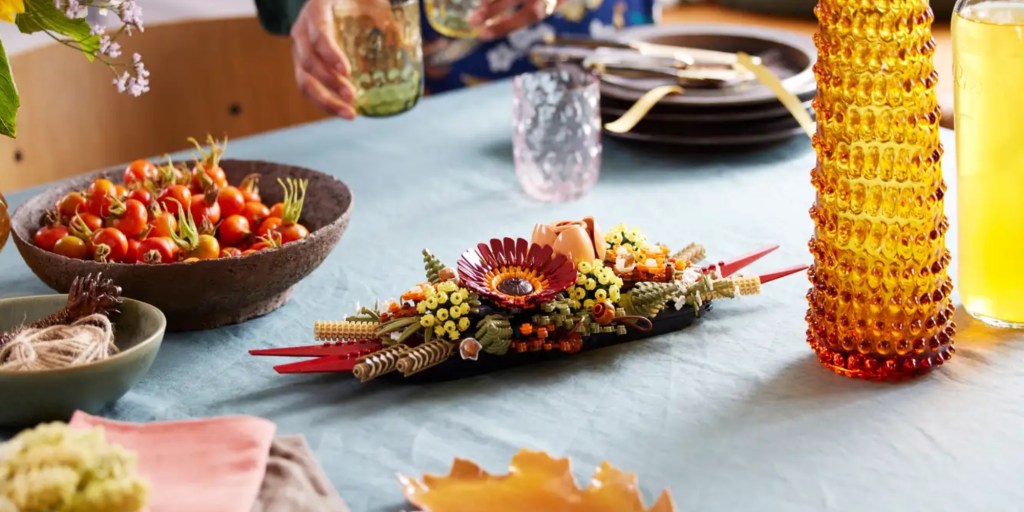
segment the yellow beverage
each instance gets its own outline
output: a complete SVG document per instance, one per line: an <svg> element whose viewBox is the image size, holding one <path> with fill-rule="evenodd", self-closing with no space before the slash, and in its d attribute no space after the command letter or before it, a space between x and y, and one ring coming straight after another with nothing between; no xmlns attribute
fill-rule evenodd
<svg viewBox="0 0 1024 512"><path fill-rule="evenodd" d="M965 307L970 314L990 323L1024 328L1024 193L1024 53L1024 3L996 1L978 3L961 10L953 19L956 95L955 127L957 143L959 232L959 290Z"/></svg>

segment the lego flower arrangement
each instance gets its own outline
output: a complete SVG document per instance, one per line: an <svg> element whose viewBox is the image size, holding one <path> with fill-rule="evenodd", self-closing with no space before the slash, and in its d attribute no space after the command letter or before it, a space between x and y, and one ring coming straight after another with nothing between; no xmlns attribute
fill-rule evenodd
<svg viewBox="0 0 1024 512"><path fill-rule="evenodd" d="M759 294L761 284L806 269L803 265L760 276L737 276L735 272L776 249L776 245L729 262L697 266L705 257L704 247L694 242L673 253L664 245L649 242L641 230L617 226L605 235L591 216L580 220L537 225L531 240L510 237L494 238L463 253L454 269L428 251L422 251L426 279L394 300L369 308L359 308L356 314L339 321L319 321L314 324L315 345L251 350L252 355L314 358L275 366L279 373L350 372L363 383L393 373L407 377L436 368L438 377L474 374L473 363L483 371L532 359L540 360L638 339L683 328L707 311L710 301Z"/></svg>
<svg viewBox="0 0 1024 512"><path fill-rule="evenodd" d="M79 51L90 61L98 61L109 67L113 74L113 83L120 92L138 96L149 90L149 74L139 54L133 54L130 59L122 58L122 51L118 39L144 30L141 8L136 0L0 0L0 22L14 23L23 34L44 33L60 44ZM20 102L19 96L4 47L0 40L0 134L10 137L16 137L16 117ZM112 19L116 16L115 29L109 33L105 23L90 25L85 18L91 9L104 18Z"/></svg>

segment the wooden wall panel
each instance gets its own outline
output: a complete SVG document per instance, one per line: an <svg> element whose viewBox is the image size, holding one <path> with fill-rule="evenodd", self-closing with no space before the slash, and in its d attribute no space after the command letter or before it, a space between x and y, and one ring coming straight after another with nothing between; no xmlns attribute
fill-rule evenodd
<svg viewBox="0 0 1024 512"><path fill-rule="evenodd" d="M103 65L89 63L82 55L64 47L52 45L14 55L11 60L15 78L22 96L22 107L18 117L19 137L15 140L0 137L0 190L11 191L145 156L188 148L187 136L205 137L205 133L238 137L323 118L321 113L305 101L293 82L289 39L265 34L254 18L186 22L148 27L144 33L125 40L126 55L133 51L141 53L151 73L151 92L137 99L118 93L111 83L112 73Z"/></svg>

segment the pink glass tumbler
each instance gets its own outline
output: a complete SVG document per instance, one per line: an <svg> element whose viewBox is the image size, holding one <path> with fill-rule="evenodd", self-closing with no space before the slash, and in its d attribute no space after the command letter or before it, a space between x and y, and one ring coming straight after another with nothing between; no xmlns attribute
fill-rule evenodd
<svg viewBox="0 0 1024 512"><path fill-rule="evenodd" d="M540 201L568 201L581 197L596 184L600 173L602 151L599 84L595 76L577 67L563 66L518 76L513 81L513 150L517 178L527 194Z"/></svg>

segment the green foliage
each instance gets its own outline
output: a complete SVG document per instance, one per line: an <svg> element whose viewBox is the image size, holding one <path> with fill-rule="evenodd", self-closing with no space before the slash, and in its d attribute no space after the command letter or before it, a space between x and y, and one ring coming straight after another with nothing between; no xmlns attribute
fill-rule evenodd
<svg viewBox="0 0 1024 512"><path fill-rule="evenodd" d="M13 80L9 63L1 40L0 42L0 135L11 137L16 137L16 116L20 103L18 92Z"/></svg>
<svg viewBox="0 0 1024 512"><path fill-rule="evenodd" d="M84 19L69 19L63 11L55 6L53 0L24 0L25 12L16 15L15 22L21 33L29 34L46 31L52 35L66 36L67 40L64 44L80 50L89 61L93 61L100 46L100 37L92 34L88 22ZM17 137L16 117L20 104L20 99L3 45L0 42L0 136Z"/></svg>
<svg viewBox="0 0 1024 512"><path fill-rule="evenodd" d="M25 12L17 15L15 22L21 32L26 34L47 31L63 35L71 39L74 45L80 49L89 61L93 61L95 53L99 50L99 36L92 35L90 27L86 19L69 19L62 10L56 7L52 0L25 0Z"/></svg>
<svg viewBox="0 0 1024 512"><path fill-rule="evenodd" d="M480 342L483 351L491 354L500 355L506 354L510 346L513 334L513 330L510 324L508 317L500 314L491 314L479 321L476 336L477 341Z"/></svg>
<svg viewBox="0 0 1024 512"><path fill-rule="evenodd" d="M440 283L440 272L445 266L439 259L427 250L425 248L422 253L423 255L424 265L428 282L435 284Z"/></svg>
<svg viewBox="0 0 1024 512"><path fill-rule="evenodd" d="M377 331L377 335L383 338L400 329L406 329L412 326L418 328L420 327L420 316L403 316L400 318L395 318L381 325L380 331Z"/></svg>
<svg viewBox="0 0 1024 512"><path fill-rule="evenodd" d="M658 314L668 303L677 299L682 293L676 283L640 282L629 292L623 295L621 305L628 315L638 315L651 318Z"/></svg>
<svg viewBox="0 0 1024 512"><path fill-rule="evenodd" d="M346 321L355 322L363 321L372 322L380 322L380 315L376 310L376 305L374 309L365 307L361 307L358 312L354 315L349 316L345 318Z"/></svg>
<svg viewBox="0 0 1024 512"><path fill-rule="evenodd" d="M539 325L553 325L559 329L570 329L582 319L589 318L589 313L585 312L576 313L574 310L578 306L578 302L563 296L561 296L551 301L541 305L541 314L532 316L532 323Z"/></svg>

